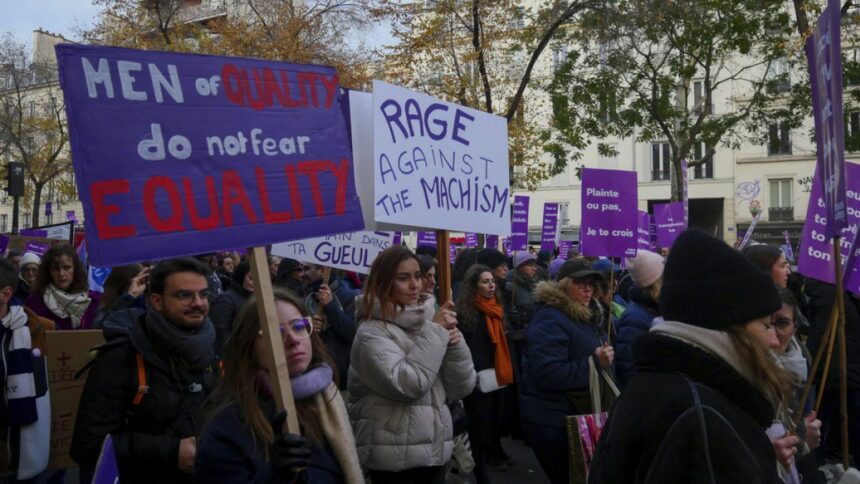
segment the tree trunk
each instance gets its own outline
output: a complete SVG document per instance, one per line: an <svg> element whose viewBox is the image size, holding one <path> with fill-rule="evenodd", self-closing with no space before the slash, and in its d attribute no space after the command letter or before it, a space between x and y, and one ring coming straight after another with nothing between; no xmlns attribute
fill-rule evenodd
<svg viewBox="0 0 860 484"><path fill-rule="evenodd" d="M682 174L683 172L681 163L681 159L673 156L672 159L671 193L671 201L675 202L683 200L683 184L682 182L683 178Z"/></svg>
<svg viewBox="0 0 860 484"><path fill-rule="evenodd" d="M34 183L33 198L33 204L32 223L31 227L39 227L40 212L40 208L42 193L45 183L41 182L42 183Z"/></svg>

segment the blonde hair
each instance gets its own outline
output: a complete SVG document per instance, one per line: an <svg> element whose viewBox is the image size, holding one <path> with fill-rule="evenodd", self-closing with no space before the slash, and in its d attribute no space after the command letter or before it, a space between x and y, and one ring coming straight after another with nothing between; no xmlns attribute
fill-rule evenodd
<svg viewBox="0 0 860 484"><path fill-rule="evenodd" d="M762 391L772 404L775 410L786 408L790 401L792 392L796 383L796 378L779 366L770 353L762 344L755 335L746 330L744 326L731 326L726 330L740 358L742 363L755 378L757 383L757 387Z"/></svg>

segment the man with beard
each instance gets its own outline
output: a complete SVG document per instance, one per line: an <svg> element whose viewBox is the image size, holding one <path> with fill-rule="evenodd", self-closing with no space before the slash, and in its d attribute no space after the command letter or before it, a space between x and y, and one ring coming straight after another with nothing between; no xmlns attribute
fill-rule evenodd
<svg viewBox="0 0 860 484"><path fill-rule="evenodd" d="M125 483L191 483L196 446L195 436L200 434L204 418L202 406L216 382L218 367L214 355L215 330L208 316L208 268L197 260L184 258L161 262L150 274L149 307L132 328L130 336L112 341L101 348L93 364L81 397L70 454L85 473L95 467L103 440L108 434L112 436L121 480Z"/></svg>

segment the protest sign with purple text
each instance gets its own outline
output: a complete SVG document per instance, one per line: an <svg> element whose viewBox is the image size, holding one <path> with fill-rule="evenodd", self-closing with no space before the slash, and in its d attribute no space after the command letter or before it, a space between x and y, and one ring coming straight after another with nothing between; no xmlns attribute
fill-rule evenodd
<svg viewBox="0 0 860 484"><path fill-rule="evenodd" d="M806 220L803 228L797 260L798 271L804 275L831 284L835 283L835 269L833 261L833 247L832 238L827 235L827 228L829 224L827 217L827 209L820 172L817 167L811 189ZM847 202L848 226L840 231L841 262L844 265L851 249L860 219L860 165L848 161L846 165L847 183ZM847 268L845 273L847 281L853 272L853 268Z"/></svg>
<svg viewBox="0 0 860 484"><path fill-rule="evenodd" d="M61 85L65 99L76 178L87 221L86 232L91 262L103 266L209 252L231 247L245 247L364 229L361 211L354 184L349 137L335 68L247 59L64 44L56 47Z"/></svg>
<svg viewBox="0 0 860 484"><path fill-rule="evenodd" d="M567 259L571 250L573 246L573 241L568 240L564 241L559 241L559 253L558 258L563 260Z"/></svg>
<svg viewBox="0 0 860 484"><path fill-rule="evenodd" d="M528 242L528 217L530 200L528 196L522 195L517 195L514 197L513 210L511 221L509 245L506 250L526 250Z"/></svg>
<svg viewBox="0 0 860 484"><path fill-rule="evenodd" d="M485 247L487 248L498 249L499 245L499 236L497 235L493 235L487 234L485 238Z"/></svg>
<svg viewBox="0 0 860 484"><path fill-rule="evenodd" d="M465 247L470 248L477 248L479 244L478 237L478 233L465 233Z"/></svg>
<svg viewBox="0 0 860 484"><path fill-rule="evenodd" d="M583 255L622 257L635 255L637 246L638 203L636 171L629 171L582 168L582 222L580 232L580 250Z"/></svg>
<svg viewBox="0 0 860 484"><path fill-rule="evenodd" d="M651 242L650 233L651 217L649 213L644 211L638 211L637 243L637 249L647 250L651 250Z"/></svg>
<svg viewBox="0 0 860 484"><path fill-rule="evenodd" d="M507 124L504 118L448 102L379 81L373 81L374 204L376 221L396 225L447 230L506 234L510 231L509 182Z"/></svg>
<svg viewBox="0 0 860 484"><path fill-rule="evenodd" d="M364 274L368 274L371 266L377 255L382 251L395 244L395 232L380 232L361 231L350 233L331 235L316 238L273 244L271 251L273 255L289 258L301 261Z"/></svg>
<svg viewBox="0 0 860 484"><path fill-rule="evenodd" d="M674 242L677 238L687 227L685 220L683 202L674 202L663 204L654 204L654 219L656 227L657 241L658 247L671 247Z"/></svg>
<svg viewBox="0 0 860 484"><path fill-rule="evenodd" d="M805 45L809 69L817 151L817 176L820 176L822 183L821 199L824 206L824 215L827 221L822 230L827 238L838 236L841 230L849 224L846 203L846 177L842 99L843 92L841 54L841 6L839 0L828 0L827 5Z"/></svg>
<svg viewBox="0 0 860 484"><path fill-rule="evenodd" d="M435 248L438 246L437 241L436 232L432 231L420 231L417 236L417 240L416 247L431 247Z"/></svg>

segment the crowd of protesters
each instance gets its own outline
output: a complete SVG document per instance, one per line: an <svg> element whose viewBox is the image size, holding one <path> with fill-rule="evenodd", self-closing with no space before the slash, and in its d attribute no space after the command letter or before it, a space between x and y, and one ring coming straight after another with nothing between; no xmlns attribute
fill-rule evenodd
<svg viewBox="0 0 860 484"><path fill-rule="evenodd" d="M504 436L525 441L551 483L569 483L573 454L569 416L609 412L590 464L589 483L761 482L765 483L836 482L823 467L839 448L839 347L826 379L810 372L812 357L826 341L825 328L836 300L835 286L797 277L779 248L758 244L739 252L701 231L688 230L663 254L642 250L624 261L518 250L508 256L493 248L461 250L452 266L451 295L440 294L435 250L394 246L379 253L366 276L273 256L269 260L277 318L301 434L288 433L276 404L275 370L259 324L261 308L249 262L233 252L114 267L99 293L88 287L87 267L72 246L55 245L42 255L10 252L0 263L0 360L6 388L0 431L0 478L5 482L45 482L50 414L46 386L38 377L45 330L101 329L105 343L91 352L70 449L82 483L92 479L106 435L112 437L121 482L443 483L454 474L468 475L479 484L492 483L494 473L519 465L504 449ZM849 427L851 455L860 456L860 300L846 292ZM821 408L816 414L814 397L801 402L801 388L809 379L824 387Z"/></svg>

